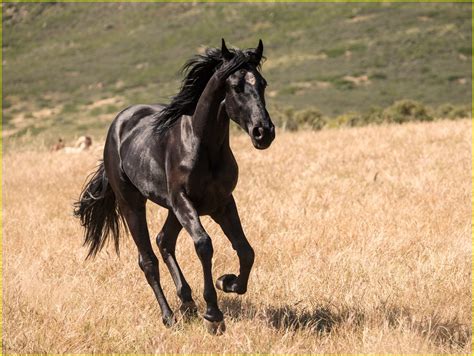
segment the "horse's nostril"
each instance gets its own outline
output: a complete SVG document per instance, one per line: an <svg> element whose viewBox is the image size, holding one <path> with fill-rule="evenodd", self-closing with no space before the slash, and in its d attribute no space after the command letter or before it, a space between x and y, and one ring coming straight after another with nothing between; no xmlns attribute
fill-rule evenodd
<svg viewBox="0 0 474 356"><path fill-rule="evenodd" d="M254 127L252 131L252 134L254 138L258 140L262 139L264 134L264 130L263 127Z"/></svg>

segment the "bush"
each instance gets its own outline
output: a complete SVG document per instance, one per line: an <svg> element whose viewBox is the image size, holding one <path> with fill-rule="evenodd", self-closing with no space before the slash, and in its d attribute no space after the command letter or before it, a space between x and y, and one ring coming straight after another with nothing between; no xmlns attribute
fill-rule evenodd
<svg viewBox="0 0 474 356"><path fill-rule="evenodd" d="M309 108L309 109L297 111L294 115L294 120L298 128L309 128L315 130L321 130L326 124L326 120L318 109L313 108Z"/></svg>
<svg viewBox="0 0 474 356"><path fill-rule="evenodd" d="M437 118L444 119L450 119L452 120L464 118L470 118L471 116L471 107L467 105L459 106L455 106L451 104L444 104L437 108L436 113Z"/></svg>
<svg viewBox="0 0 474 356"><path fill-rule="evenodd" d="M401 101L396 101L393 105L385 109L382 114L382 121L387 122L401 123L413 121L432 121L433 117L429 115L427 109L423 104L416 101L410 100L399 100Z"/></svg>
<svg viewBox="0 0 474 356"><path fill-rule="evenodd" d="M284 130L295 131L299 128L294 120L294 108L290 107L283 109L278 107L274 107L269 110L271 114L271 118L273 122L276 126L281 128Z"/></svg>
<svg viewBox="0 0 474 356"><path fill-rule="evenodd" d="M281 127L283 130L294 131L301 129L321 130L326 124L326 120L318 109L312 108L295 111L293 107L282 108L274 107L269 110L271 114L272 120L277 127Z"/></svg>
<svg viewBox="0 0 474 356"><path fill-rule="evenodd" d="M446 104L439 107L435 110L430 109L422 103L411 100L401 100L384 109L379 107L371 107L369 111L363 114L354 112L345 113L338 116L329 118L324 116L317 108L311 108L295 111L292 107L282 108L275 106L269 109L274 124L284 130L293 131L300 129L320 130L324 128L355 127L386 123L401 123L415 121L431 121L435 119L458 119L471 117L471 105L458 105Z"/></svg>
<svg viewBox="0 0 474 356"><path fill-rule="evenodd" d="M362 124L364 119L360 114L356 113L346 113L348 114L343 114L331 119L327 119L327 127L329 128L350 127L360 126L364 125Z"/></svg>
<svg viewBox="0 0 474 356"><path fill-rule="evenodd" d="M384 109L376 106L375 107L371 107L368 113L367 113L363 116L362 120L358 126L362 126L372 124L381 124L384 122L383 115Z"/></svg>
<svg viewBox="0 0 474 356"><path fill-rule="evenodd" d="M351 113L346 113L338 116L335 118L328 120L327 128L349 127L355 127L366 126L372 124L379 124L383 123L383 119L382 115L383 113L383 109L376 107L372 107L367 113L363 114L353 112Z"/></svg>

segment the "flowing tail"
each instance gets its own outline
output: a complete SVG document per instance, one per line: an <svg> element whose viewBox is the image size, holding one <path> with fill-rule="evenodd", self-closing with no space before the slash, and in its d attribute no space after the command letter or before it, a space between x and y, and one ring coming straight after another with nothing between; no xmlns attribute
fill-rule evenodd
<svg viewBox="0 0 474 356"><path fill-rule="evenodd" d="M120 224L124 222L117 205L115 195L109 184L106 176L103 162L101 162L96 172L92 173L82 192L78 201L74 203L74 216L80 219L81 225L85 228L84 241L84 245L89 245L89 250L87 258L95 256L105 245L110 236L112 236L117 254L119 254L119 246Z"/></svg>

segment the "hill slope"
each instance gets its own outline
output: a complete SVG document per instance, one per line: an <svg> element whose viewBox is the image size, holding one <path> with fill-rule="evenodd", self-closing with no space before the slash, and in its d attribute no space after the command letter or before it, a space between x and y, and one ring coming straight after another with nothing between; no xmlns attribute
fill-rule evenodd
<svg viewBox="0 0 474 356"><path fill-rule="evenodd" d="M447 103L466 104L471 100L471 4L171 4L64 4L42 4L4 5L4 120L6 132L18 136L28 133L66 134L84 131L102 133L117 110L132 102L166 102L179 86L178 70L185 60L206 46L216 46L224 36L230 44L240 47L255 46L259 38L263 38L268 59L262 70L270 85L267 94L270 107L317 107L329 116L349 111L364 111L375 105L386 106L401 98L417 99L431 105Z"/></svg>

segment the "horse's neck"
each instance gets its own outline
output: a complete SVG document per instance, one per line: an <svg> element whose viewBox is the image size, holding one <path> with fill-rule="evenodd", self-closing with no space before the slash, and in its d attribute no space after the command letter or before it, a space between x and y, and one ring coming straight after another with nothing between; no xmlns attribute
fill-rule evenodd
<svg viewBox="0 0 474 356"><path fill-rule="evenodd" d="M224 101L225 97L225 77L218 69L208 82L197 103L196 108L191 121L193 138L197 145L195 147L200 151L205 148L211 156L216 157L227 137L228 142L228 119L226 114Z"/></svg>
<svg viewBox="0 0 474 356"><path fill-rule="evenodd" d="M219 150L223 144L228 144L229 140L229 118L226 111L224 100L219 103L216 110L211 110L206 117L200 116L193 117L191 121L195 137L200 146L204 146L212 149Z"/></svg>

